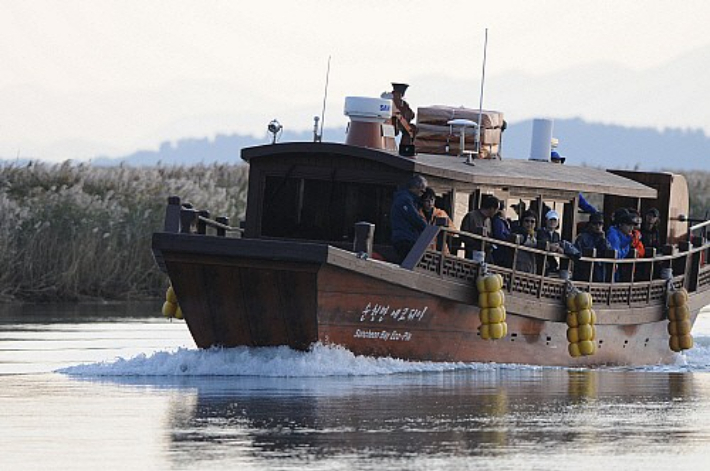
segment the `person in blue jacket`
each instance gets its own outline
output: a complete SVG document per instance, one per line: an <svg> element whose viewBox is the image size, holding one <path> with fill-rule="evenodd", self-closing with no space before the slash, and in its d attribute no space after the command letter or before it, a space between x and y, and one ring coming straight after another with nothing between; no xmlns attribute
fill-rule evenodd
<svg viewBox="0 0 710 471"><path fill-rule="evenodd" d="M604 216L598 212L591 215L584 231L579 235L575 241L575 245L580 253L588 249L596 249L597 256L603 256L607 250L611 249L603 228L604 222ZM597 282L602 282L606 280L606 268L604 264L600 262L593 262L592 281ZM583 281L589 281L587 276L585 276L585 267L584 262L575 262L574 266L573 279Z"/></svg>
<svg viewBox="0 0 710 471"><path fill-rule="evenodd" d="M390 213L391 225L391 242L401 261L405 259L407 255L412 248L427 224L420 212L419 201L427 187L427 181L422 175L415 175L408 182L405 188L399 190L395 193Z"/></svg>
<svg viewBox="0 0 710 471"><path fill-rule="evenodd" d="M619 217L615 217L615 225L609 228L607 232L607 239L612 249L616 250L617 254L616 259L624 259L628 254L631 247L632 239L632 231L634 227L634 221L631 215L627 213L619 213ZM618 272L614 274L616 280L619 280L619 274Z"/></svg>

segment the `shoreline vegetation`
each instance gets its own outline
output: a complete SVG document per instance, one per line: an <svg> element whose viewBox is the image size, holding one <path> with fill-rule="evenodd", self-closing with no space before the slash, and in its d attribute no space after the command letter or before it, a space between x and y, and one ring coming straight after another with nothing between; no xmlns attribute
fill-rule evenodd
<svg viewBox="0 0 710 471"><path fill-rule="evenodd" d="M167 197L175 194L198 209L208 209L215 215L227 215L234 226L245 216L248 166L244 164L201 164L185 166L158 165L153 167L104 167L67 161L60 164L33 162L24 165L0 164L0 302L69 302L102 300L129 301L153 299L164 295L169 280L155 265L150 247L152 233L162 228ZM684 175L688 182L691 204L690 217L704 218L710 206L710 172L676 172Z"/></svg>
<svg viewBox="0 0 710 471"><path fill-rule="evenodd" d="M242 164L222 164L179 166L160 165L153 167L94 167L88 164L67 162L59 164L34 162L24 165L0 164L0 302L52 302L102 300L132 301L155 298L164 295L169 280L155 265L150 247L152 233L162 228L168 195L176 195L200 209L209 209L213 215L227 215L235 225L243 217L245 209L248 167Z"/></svg>

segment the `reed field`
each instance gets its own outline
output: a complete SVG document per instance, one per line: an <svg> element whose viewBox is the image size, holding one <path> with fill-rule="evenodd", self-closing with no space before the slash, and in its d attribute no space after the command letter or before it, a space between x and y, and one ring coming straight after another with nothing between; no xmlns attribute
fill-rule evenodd
<svg viewBox="0 0 710 471"><path fill-rule="evenodd" d="M209 209L213 215L226 215L234 225L244 216L248 168L244 165L212 165L140 167L95 167L85 164L50 164L33 162L28 165L3 164L0 168L0 300L42 301L76 301L92 299L139 299L162 295L167 285L167 277L158 270L151 253L151 234L163 226L167 197L175 194L198 209Z"/></svg>
<svg viewBox="0 0 710 471"><path fill-rule="evenodd" d="M93 299L128 300L162 296L167 285L167 277L158 270L150 249L152 232L162 228L167 197L175 194L198 209L208 209L213 216L226 215L234 226L244 217L247 186L248 166L240 164L140 167L98 167L67 162L61 164L33 163L28 165L0 164L0 301L77 301ZM710 208L710 172L686 172L691 201L691 216L702 218Z"/></svg>

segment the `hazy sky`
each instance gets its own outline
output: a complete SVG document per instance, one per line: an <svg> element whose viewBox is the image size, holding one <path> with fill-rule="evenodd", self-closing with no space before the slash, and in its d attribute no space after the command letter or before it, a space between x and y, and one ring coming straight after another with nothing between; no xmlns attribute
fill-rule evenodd
<svg viewBox="0 0 710 471"><path fill-rule="evenodd" d="M487 82L513 74L532 77L589 69L589 74L604 74L605 66L629 68L629 73L652 71L681 57L710 47L710 2L690 0L586 1L569 0L541 1L452 2L371 0L349 1L221 1L213 0L191 1L59 1L3 0L0 4L0 158L35 157L58 160L129 153L140 148L155 148L164 140L246 132L262 135L268 120L278 117L290 129L308 129L321 110L328 55L332 57L326 125L343 124L342 109L344 95L379 95L393 80L410 82L409 101L418 105L439 104L442 98L456 96L457 105L478 106L484 28L489 28ZM525 111L504 110L511 119L533 115L520 89L515 91L516 102L505 105ZM436 90L436 76L462 83L461 90ZM642 113L621 120L626 124L653 125ZM584 112L554 108L541 113L585 116ZM694 119L690 124L710 132L710 122ZM697 65L707 75L710 58ZM684 82L673 93L684 94ZM700 104L708 103L707 97L699 98Z"/></svg>

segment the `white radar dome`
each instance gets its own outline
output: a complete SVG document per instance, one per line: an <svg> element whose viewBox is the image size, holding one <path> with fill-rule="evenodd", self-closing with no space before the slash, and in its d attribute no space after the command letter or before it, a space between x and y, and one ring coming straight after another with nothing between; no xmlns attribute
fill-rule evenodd
<svg viewBox="0 0 710 471"><path fill-rule="evenodd" d="M345 97L344 114L354 121L369 121L382 122L392 117L392 103L389 99L365 97Z"/></svg>

